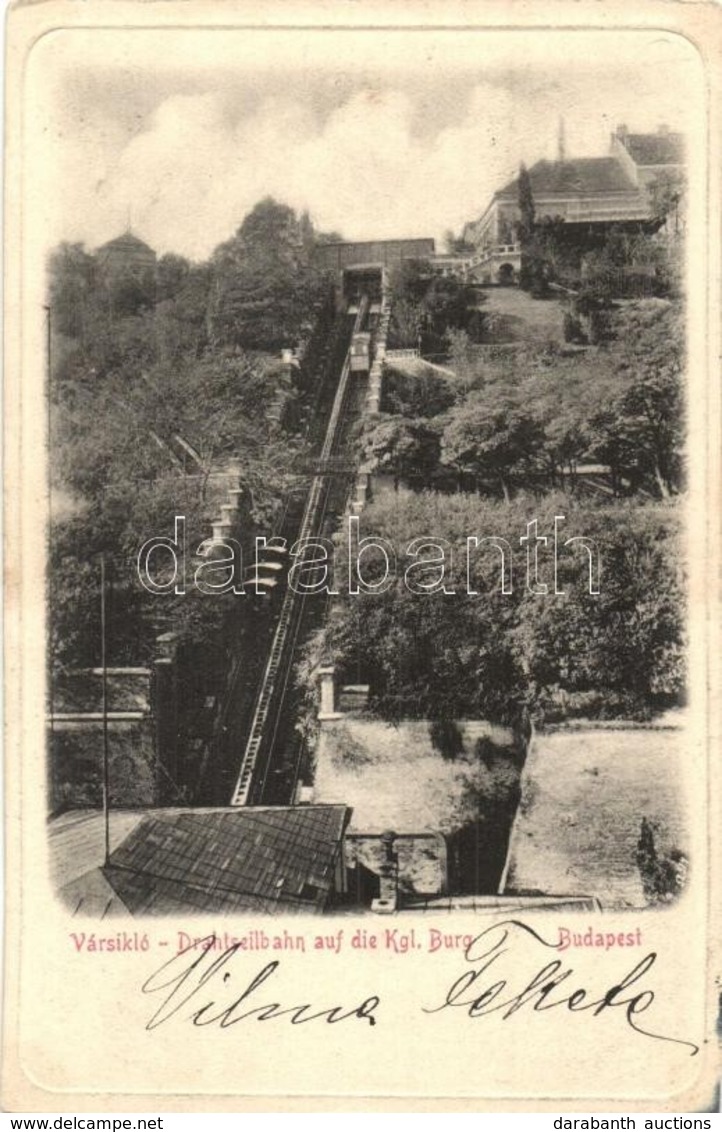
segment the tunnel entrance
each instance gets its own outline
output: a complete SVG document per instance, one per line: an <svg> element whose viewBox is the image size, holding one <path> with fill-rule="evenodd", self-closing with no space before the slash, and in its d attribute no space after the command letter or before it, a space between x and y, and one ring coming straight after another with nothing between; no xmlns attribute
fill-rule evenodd
<svg viewBox="0 0 722 1132"><path fill-rule="evenodd" d="M382 297L383 283L383 268L381 264L377 266L363 265L346 267L343 272L343 297L347 302L356 303L362 295L367 295L372 303L380 301Z"/></svg>

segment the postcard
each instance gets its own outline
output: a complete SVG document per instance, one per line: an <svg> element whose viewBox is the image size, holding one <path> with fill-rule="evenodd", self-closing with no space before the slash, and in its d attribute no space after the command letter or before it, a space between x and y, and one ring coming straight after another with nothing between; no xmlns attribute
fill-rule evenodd
<svg viewBox="0 0 722 1132"><path fill-rule="evenodd" d="M6 948L2 1104L11 1111L425 1110L701 1113L715 1109L719 975L719 300L720 12L714 4L225 3L51 0L12 6L8 17L6 319Z"/></svg>

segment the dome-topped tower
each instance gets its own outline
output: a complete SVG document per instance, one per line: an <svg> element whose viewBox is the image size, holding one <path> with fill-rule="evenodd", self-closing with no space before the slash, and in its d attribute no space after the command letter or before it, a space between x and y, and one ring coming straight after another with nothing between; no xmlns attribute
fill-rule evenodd
<svg viewBox="0 0 722 1132"><path fill-rule="evenodd" d="M98 248L96 255L99 265L109 273L126 272L137 274L155 270L157 257L153 249L129 230Z"/></svg>

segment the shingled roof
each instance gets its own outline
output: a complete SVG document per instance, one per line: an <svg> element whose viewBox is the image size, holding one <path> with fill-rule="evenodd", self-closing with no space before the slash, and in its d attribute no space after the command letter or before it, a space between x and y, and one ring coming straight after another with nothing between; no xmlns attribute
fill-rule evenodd
<svg viewBox="0 0 722 1132"><path fill-rule="evenodd" d="M322 911L333 889L334 872L350 810L344 805L217 809L160 809L110 814L111 827L122 828L121 841L116 841L108 865L102 869L102 815L64 816L51 824L51 855L56 856L56 875L65 879L69 866L74 876L61 887L61 895L76 913L119 911L135 915L192 912L228 913L245 910L313 913ZM74 856L71 863L64 859L69 851Z"/></svg>
<svg viewBox="0 0 722 1132"><path fill-rule="evenodd" d="M532 192L535 197L576 194L585 195L598 193L635 192L637 188L620 161L613 157L581 158L560 161L540 160L529 169ZM496 193L496 197L511 198L516 201L518 196L518 177Z"/></svg>
<svg viewBox="0 0 722 1132"><path fill-rule="evenodd" d="M652 134L627 134L619 138L636 164L641 166L656 165L678 165L684 162L684 137L682 133L660 132Z"/></svg>
<svg viewBox="0 0 722 1132"><path fill-rule="evenodd" d="M151 247L141 239L127 231L102 245L97 251L102 252L107 251L111 249L125 251L131 251L135 252L142 251L155 255L155 253Z"/></svg>

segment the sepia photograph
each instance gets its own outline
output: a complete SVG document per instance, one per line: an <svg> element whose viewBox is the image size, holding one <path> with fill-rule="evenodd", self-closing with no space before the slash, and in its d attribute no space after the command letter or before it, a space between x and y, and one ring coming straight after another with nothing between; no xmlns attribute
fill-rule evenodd
<svg viewBox="0 0 722 1132"><path fill-rule="evenodd" d="M612 68L570 58L553 69L506 49L486 66L482 45L413 38L403 64L385 68L370 37L358 32L319 66L292 61L281 84L276 66L193 65L124 56L114 67L87 60L57 77L52 124L60 181L47 263L48 585L48 836L57 892L75 915L267 912L601 910L666 906L684 889L689 869L689 816L680 764L685 754L685 270L689 126L697 108L677 94L691 61L668 42L651 43L640 82L639 44L625 44Z"/></svg>

